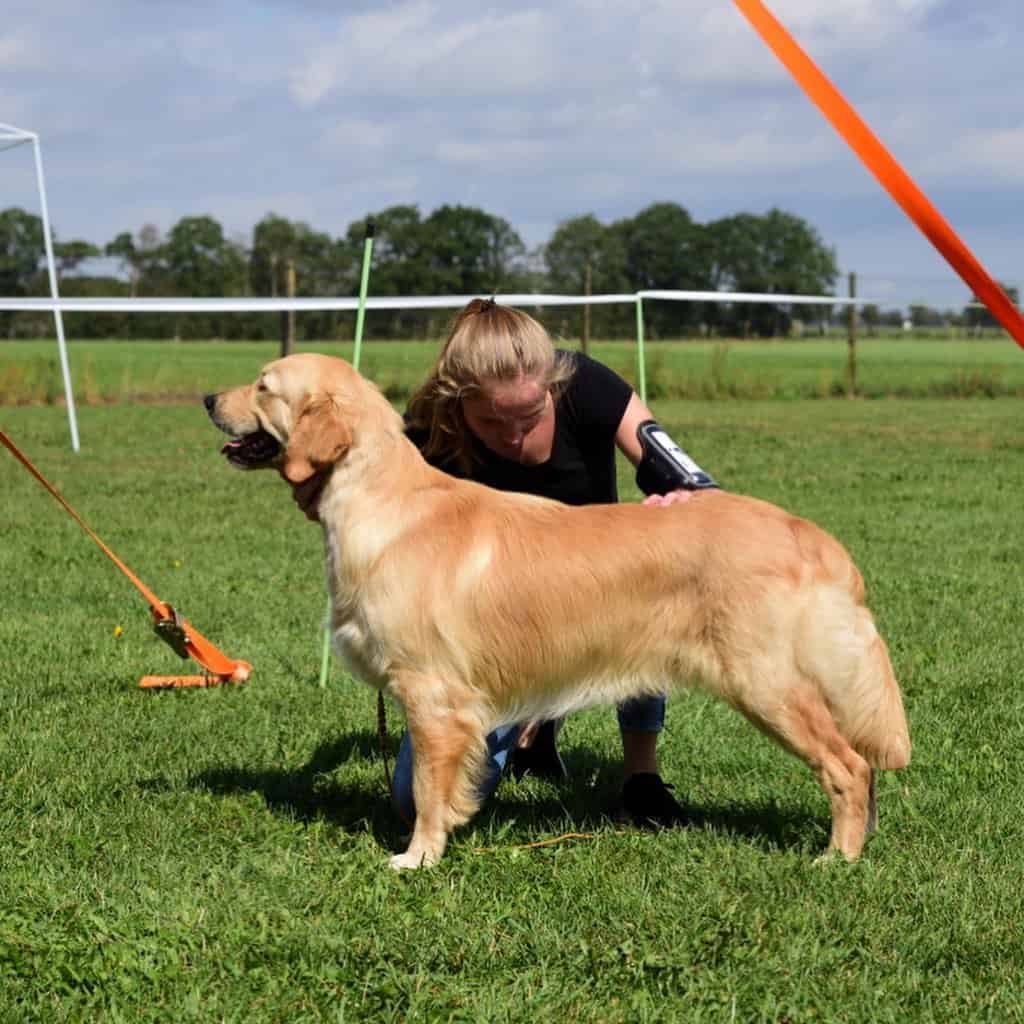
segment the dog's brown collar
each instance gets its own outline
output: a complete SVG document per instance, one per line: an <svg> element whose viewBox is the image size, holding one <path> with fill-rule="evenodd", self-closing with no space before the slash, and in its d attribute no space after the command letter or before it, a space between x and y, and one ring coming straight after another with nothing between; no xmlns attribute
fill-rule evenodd
<svg viewBox="0 0 1024 1024"><path fill-rule="evenodd" d="M318 508L323 491L330 476L330 469L315 474L299 484L292 484L292 498L307 518L311 521L318 521Z"/></svg>

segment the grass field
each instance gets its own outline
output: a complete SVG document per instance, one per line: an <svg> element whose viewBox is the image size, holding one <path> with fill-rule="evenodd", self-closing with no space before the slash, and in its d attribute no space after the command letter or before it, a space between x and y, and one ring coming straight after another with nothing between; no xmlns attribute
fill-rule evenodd
<svg viewBox="0 0 1024 1024"><path fill-rule="evenodd" d="M848 348L839 337L833 340L746 342L741 341L649 343L646 347L647 383L649 398L824 398L846 393ZM118 342L69 342L69 359L77 402L89 405L121 400L182 400L251 376L261 364L276 356L279 347L272 343ZM1019 348L1008 340L953 341L886 339L863 339L857 346L857 392L865 397L963 397L1024 396L1024 359ZM26 403L45 404L63 400L63 386L55 341L0 342L0 405ZM363 346L362 367L395 399L404 400L425 374L439 347L435 342L372 342ZM635 343L595 342L591 351L636 384L637 371ZM314 349L350 357L352 345L311 344Z"/></svg>
<svg viewBox="0 0 1024 1024"><path fill-rule="evenodd" d="M316 687L323 594L319 531L296 513L276 476L230 472L216 452L221 442L198 404L87 404L79 410L83 451L70 453L64 409L52 405L0 407L0 422L128 564L229 654L252 661L256 674L246 688L153 694L136 689L139 675L175 671L181 663L150 633L145 603L33 480L0 451L0 654L0 1021L882 1021L1024 1021L1021 869L1024 708L1022 689L1024 422L1020 400L765 401L740 398L725 402L659 400L657 415L727 487L777 501L831 529L857 557L904 690L916 750L910 769L880 777L880 830L857 865L812 866L828 837L828 805L808 771L724 707L696 695L672 700L661 750L664 773L701 823L691 830L654 835L621 830L605 817L617 797L619 756L614 713L602 708L572 717L563 735L569 783L504 782L492 804L456 836L438 869L396 876L384 864L403 837L387 803L375 738L374 695L334 669L327 689ZM194 394L245 378L269 354L263 346L135 346L140 361L123 370L96 345L91 370L99 389L124 374L141 394L172 351L176 376L147 393ZM596 835L539 849L517 847L572 831ZM1016 380L1024 359L1006 342L1006 355L1004 381ZM782 350L768 344L762 359L781 375ZM945 375L941 353L921 387ZM0 344L0 372L13 364ZM623 497L637 497L624 471Z"/></svg>

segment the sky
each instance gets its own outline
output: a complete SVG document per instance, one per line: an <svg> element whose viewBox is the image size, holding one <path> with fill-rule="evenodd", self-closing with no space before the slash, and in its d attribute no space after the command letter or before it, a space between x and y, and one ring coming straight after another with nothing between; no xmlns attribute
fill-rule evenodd
<svg viewBox="0 0 1024 1024"><path fill-rule="evenodd" d="M475 205L508 220L530 247L539 246L564 219L590 213L606 224L661 201L679 202L697 222L777 207L806 219L835 250L841 271L858 274L858 294L889 306L963 307L970 292L802 93L730 0L651 0L634 5L594 0L489 5L479 0L262 0L45 0L6 0L0 30L0 121L40 134L52 227L59 239L81 238L99 245L150 222L165 232L182 216L213 215L231 237L248 244L253 226L269 211L338 236L365 214L396 204L417 204L424 216L441 204ZM1024 286L1024 58L1024 8L1018 0L768 0L768 5L862 116L995 278ZM39 211L30 146L0 152L0 205Z"/></svg>

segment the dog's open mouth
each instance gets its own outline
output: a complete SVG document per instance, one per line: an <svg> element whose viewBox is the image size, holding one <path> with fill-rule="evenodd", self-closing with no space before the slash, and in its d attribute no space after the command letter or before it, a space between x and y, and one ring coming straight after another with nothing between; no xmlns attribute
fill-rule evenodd
<svg viewBox="0 0 1024 1024"><path fill-rule="evenodd" d="M282 452L282 445L266 431L260 429L254 432L228 442L221 448L221 453L225 455L229 463L239 468L248 469L264 466L273 461Z"/></svg>

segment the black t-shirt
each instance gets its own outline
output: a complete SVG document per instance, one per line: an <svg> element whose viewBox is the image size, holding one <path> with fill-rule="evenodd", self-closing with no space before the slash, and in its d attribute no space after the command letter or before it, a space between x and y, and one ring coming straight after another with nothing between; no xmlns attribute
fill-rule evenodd
<svg viewBox="0 0 1024 1024"><path fill-rule="evenodd" d="M550 459L539 465L524 465L502 458L472 435L473 465L469 474L453 462L432 460L436 466L454 476L465 477L500 490L522 492L551 498L573 505L616 502L617 498L615 455L615 435L632 395L632 387L617 374L602 364L580 353L558 350L557 358L571 361L576 369L555 404L555 428ZM427 432L408 429L407 434L421 449L427 440Z"/></svg>

